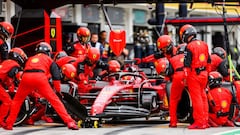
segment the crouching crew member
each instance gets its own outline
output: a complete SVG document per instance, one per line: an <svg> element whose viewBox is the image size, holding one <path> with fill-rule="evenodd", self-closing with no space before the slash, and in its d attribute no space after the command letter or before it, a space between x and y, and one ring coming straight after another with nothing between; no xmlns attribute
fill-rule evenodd
<svg viewBox="0 0 240 135"><path fill-rule="evenodd" d="M56 64L50 57L52 50L51 46L47 43L45 42L41 42L36 46L36 50L37 54L29 58L25 65L24 72L21 82L20 82L18 90L13 100L12 106L10 112L10 113L6 121L6 125L2 127L7 130L11 130L19 112L22 104L27 95L28 95L34 90L47 99L62 119L69 129L77 130L78 128L74 121L68 114L62 103L58 97L54 92L51 86L50 87L49 78L47 78L51 75L53 80L53 84L56 91L60 93L60 72Z"/></svg>
<svg viewBox="0 0 240 135"><path fill-rule="evenodd" d="M0 66L0 79L1 83L0 88L0 101L2 102L0 108L1 113L0 114L0 125L2 126L6 125L4 123L4 119L7 115L9 111L12 101L10 95L4 90L8 88L9 92L14 92L16 79L16 76L21 69L22 66L24 66L24 64L27 59L27 57L23 50L19 48L14 48L10 50L9 55L9 59L2 62Z"/></svg>
<svg viewBox="0 0 240 135"><path fill-rule="evenodd" d="M233 122L228 119L229 115L230 107L232 100L232 95L230 91L228 89L221 87L222 82L223 78L221 74L220 73L215 71L216 72L210 72L209 75L208 79L209 83L209 88L210 88L208 92L209 108L209 122L210 126L214 127L223 126L228 126L232 127L234 126Z"/></svg>

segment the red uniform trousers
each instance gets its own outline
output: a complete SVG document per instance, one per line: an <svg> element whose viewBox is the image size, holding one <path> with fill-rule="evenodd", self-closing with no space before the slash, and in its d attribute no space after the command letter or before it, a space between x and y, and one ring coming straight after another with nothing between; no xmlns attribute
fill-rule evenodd
<svg viewBox="0 0 240 135"><path fill-rule="evenodd" d="M37 90L38 93L47 99L56 111L66 124L74 121L68 114L64 106L59 99L56 94L55 94L48 81L48 79L44 73L36 72L38 73L33 72L35 73L24 73L17 92L13 100L12 106L11 109L10 114L6 121L7 126L12 126L14 123L16 119L19 112L21 106L23 102L27 95L29 95L33 90Z"/></svg>
<svg viewBox="0 0 240 135"><path fill-rule="evenodd" d="M12 101L10 96L9 95L1 85L0 86L0 100L2 103L0 107L0 125L4 120L4 119L7 115L9 111Z"/></svg>
<svg viewBox="0 0 240 135"><path fill-rule="evenodd" d="M187 78L187 83L190 95L192 101L193 109L193 115L194 123L203 124L203 125L207 123L208 121L208 101L207 96L205 90L207 84L208 78L208 72L206 71L201 71L199 75L198 76L195 70L190 72Z"/></svg>
<svg viewBox="0 0 240 135"><path fill-rule="evenodd" d="M170 95L170 121L174 123L176 122L177 124L177 107L182 95L183 89L184 91L184 85L183 80L184 72L182 71L178 71L180 72L175 72L172 79L172 83Z"/></svg>

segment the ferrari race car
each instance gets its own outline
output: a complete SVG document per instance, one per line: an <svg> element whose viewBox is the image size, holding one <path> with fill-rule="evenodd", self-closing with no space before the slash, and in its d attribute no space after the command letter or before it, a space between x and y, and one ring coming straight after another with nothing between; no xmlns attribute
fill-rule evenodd
<svg viewBox="0 0 240 135"><path fill-rule="evenodd" d="M128 118L143 117L148 118L152 116L160 116L164 117L168 115L168 106L167 97L165 89L165 84L157 85L152 85L154 80L147 79L143 72L118 72L107 75L107 81L96 81L93 85L89 92L84 94L80 92L80 100L88 100L88 103L84 105L86 105L89 111L89 117L100 118Z"/></svg>

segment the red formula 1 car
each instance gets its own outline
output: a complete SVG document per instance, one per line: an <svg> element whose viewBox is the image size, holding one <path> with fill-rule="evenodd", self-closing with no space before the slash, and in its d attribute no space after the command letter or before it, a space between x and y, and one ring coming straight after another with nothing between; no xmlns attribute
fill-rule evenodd
<svg viewBox="0 0 240 135"><path fill-rule="evenodd" d="M148 79L144 74L144 72L138 71L134 72L119 72L113 73L107 76L107 81L97 81L89 91L90 92L80 96L81 100L87 99L89 107L88 106L89 112L89 116L97 118L127 118L144 117L148 118L154 115L166 117L168 111L168 107L167 96L165 88L165 84L157 85L152 85L153 81Z"/></svg>

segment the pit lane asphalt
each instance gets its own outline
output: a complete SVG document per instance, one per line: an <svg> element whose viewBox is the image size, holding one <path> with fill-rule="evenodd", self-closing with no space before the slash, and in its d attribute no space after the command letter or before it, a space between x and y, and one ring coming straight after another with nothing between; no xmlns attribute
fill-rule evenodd
<svg viewBox="0 0 240 135"><path fill-rule="evenodd" d="M234 132L236 133L230 135L235 135L240 134L240 129L236 127L232 128L228 127L225 127L211 128L203 130L188 130L187 128L188 124L182 123L178 124L178 128L169 128L168 126L168 122L164 121L154 120L145 121L141 120L127 120L129 121L115 122L116 123L103 124L103 127L97 129L95 128L80 128L82 129L75 131L66 129L68 128L63 125L64 124L54 123L44 123L40 121L40 122L35 123L35 126L30 126L14 127L14 130L10 131L2 130L4 129L0 128L0 135L229 135L226 132L237 130L239 130Z"/></svg>

